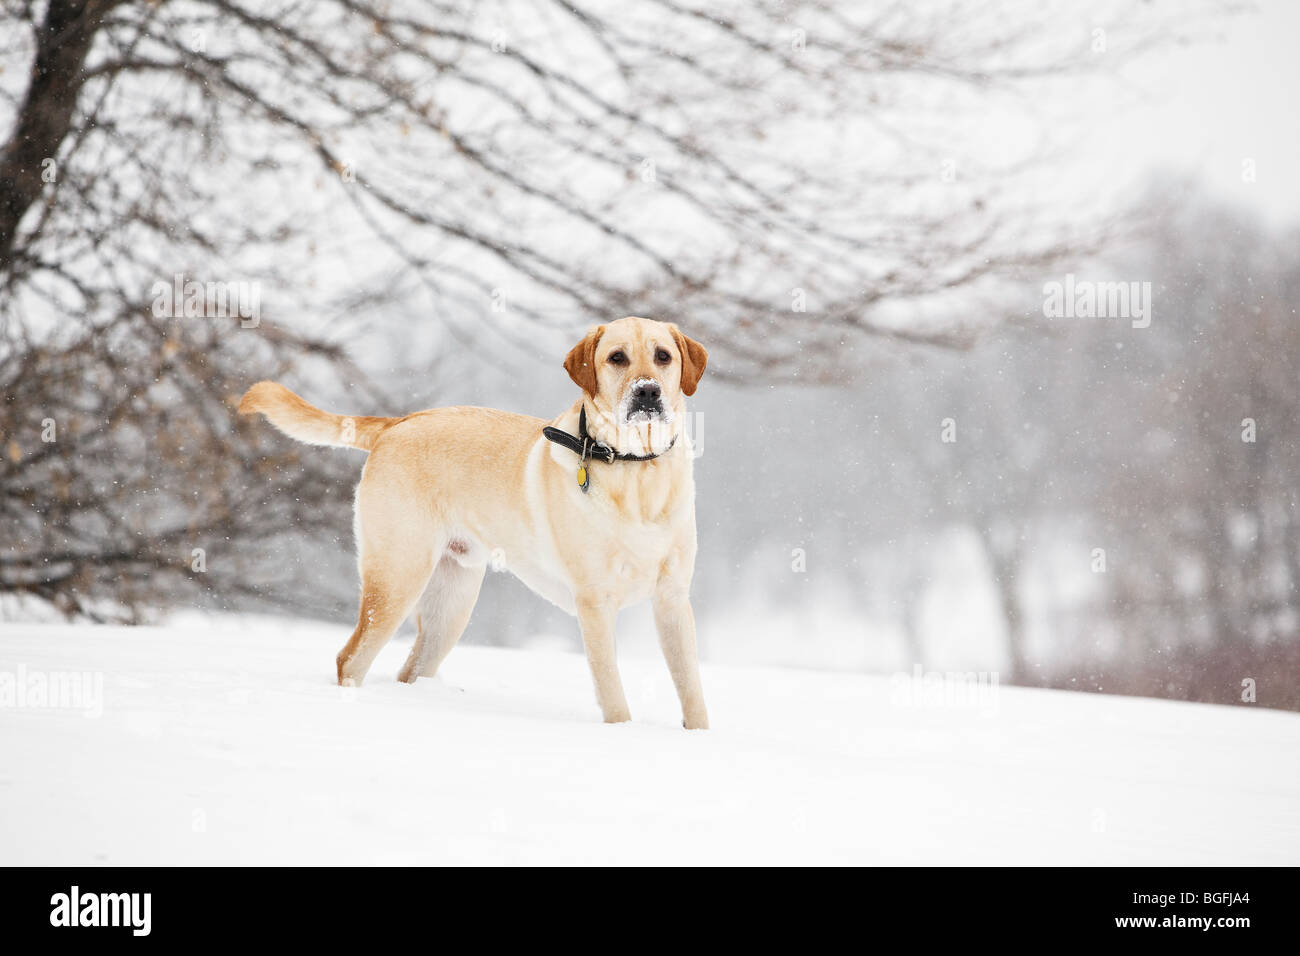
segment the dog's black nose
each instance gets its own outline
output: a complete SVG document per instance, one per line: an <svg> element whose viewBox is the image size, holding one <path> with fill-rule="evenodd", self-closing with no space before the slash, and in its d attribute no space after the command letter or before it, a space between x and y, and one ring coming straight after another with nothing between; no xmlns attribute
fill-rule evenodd
<svg viewBox="0 0 1300 956"><path fill-rule="evenodd" d="M661 397L661 388L658 383L650 381L639 382L634 388L632 395L634 401L640 404L652 405L658 403Z"/></svg>

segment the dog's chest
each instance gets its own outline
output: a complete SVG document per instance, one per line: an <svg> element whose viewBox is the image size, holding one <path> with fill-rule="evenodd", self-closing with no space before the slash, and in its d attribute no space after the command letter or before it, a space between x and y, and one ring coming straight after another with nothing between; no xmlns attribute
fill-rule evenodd
<svg viewBox="0 0 1300 956"><path fill-rule="evenodd" d="M617 463L607 466L593 464L588 497L601 518L631 533L640 533L650 538L670 524L684 486L689 480L689 471L674 468L670 461L642 463Z"/></svg>
<svg viewBox="0 0 1300 956"><path fill-rule="evenodd" d="M694 541L691 461L683 456L647 462L588 462L587 487L583 490L578 458L554 447L545 450L529 502L536 517L532 526L549 530L542 547L535 549L531 567L519 567L516 572L529 586L557 604L555 592L602 594L624 606L650 597L666 568L677 566L676 552Z"/></svg>
<svg viewBox="0 0 1300 956"><path fill-rule="evenodd" d="M667 523L628 523L622 524L617 535L609 536L602 544L600 563L606 570L605 578L606 586L619 597L621 607L643 600L651 595L674 546L675 536Z"/></svg>
<svg viewBox="0 0 1300 956"><path fill-rule="evenodd" d="M683 536L682 523L688 517L668 507L673 499L665 495L647 495L641 492L596 485L593 477L593 487L579 504L578 516L571 528L579 533L566 536L576 585L586 585L617 598L621 607L651 596L666 564L670 564Z"/></svg>

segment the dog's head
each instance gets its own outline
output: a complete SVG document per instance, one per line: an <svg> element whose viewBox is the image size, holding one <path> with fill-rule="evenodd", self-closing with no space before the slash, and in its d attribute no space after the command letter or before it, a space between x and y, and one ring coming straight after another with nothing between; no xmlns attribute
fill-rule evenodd
<svg viewBox="0 0 1300 956"><path fill-rule="evenodd" d="M605 435L593 428L593 434L608 443L610 426L620 432L614 447L634 453L662 450L677 434L684 411L684 396L692 396L707 363L707 352L701 344L685 336L675 325L637 317L629 317L594 328L568 354L564 365L573 381L582 389L605 428Z"/></svg>

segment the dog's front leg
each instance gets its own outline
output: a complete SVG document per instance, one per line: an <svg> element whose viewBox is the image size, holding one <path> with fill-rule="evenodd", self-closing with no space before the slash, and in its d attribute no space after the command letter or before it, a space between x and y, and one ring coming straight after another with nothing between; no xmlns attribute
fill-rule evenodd
<svg viewBox="0 0 1300 956"><path fill-rule="evenodd" d="M688 729L708 729L708 717L699 672L695 633L695 622L687 588L676 582L661 584L654 596L654 614L661 648L673 679L683 711L683 726Z"/></svg>
<svg viewBox="0 0 1300 956"><path fill-rule="evenodd" d="M594 681L597 698L605 723L628 722L631 718L617 667L614 631L614 624L617 611L617 602L603 595L589 595L577 599L577 612L587 657Z"/></svg>

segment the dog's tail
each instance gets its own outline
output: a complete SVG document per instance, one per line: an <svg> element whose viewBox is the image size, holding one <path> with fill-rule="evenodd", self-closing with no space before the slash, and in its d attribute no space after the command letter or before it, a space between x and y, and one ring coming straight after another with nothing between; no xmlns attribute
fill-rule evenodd
<svg viewBox="0 0 1300 956"><path fill-rule="evenodd" d="M243 396L237 410L242 415L261 413L278 429L290 437L309 444L342 447L351 447L369 451L383 430L398 419L373 416L345 416L327 413L313 406L280 384L269 381L262 381L250 387Z"/></svg>

